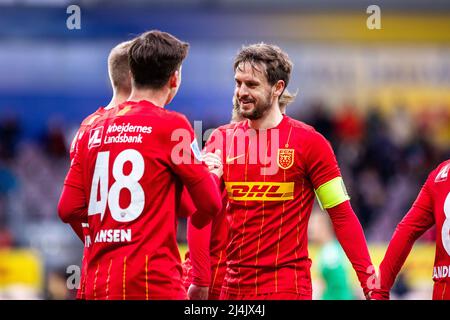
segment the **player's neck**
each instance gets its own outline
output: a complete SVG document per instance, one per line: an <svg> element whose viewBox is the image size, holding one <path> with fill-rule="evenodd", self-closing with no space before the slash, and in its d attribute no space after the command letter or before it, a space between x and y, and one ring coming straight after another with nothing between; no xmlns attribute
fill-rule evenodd
<svg viewBox="0 0 450 320"><path fill-rule="evenodd" d="M249 126L254 129L268 129L273 128L279 125L283 118L283 117L282 113L281 113L278 105L273 105L270 110L259 119L255 120L249 120Z"/></svg>
<svg viewBox="0 0 450 320"><path fill-rule="evenodd" d="M141 89L133 88L129 98L127 99L130 101L134 101L139 102L137 101L145 100L151 102L153 105L158 106L164 108L168 100L169 94L170 96L170 91L165 89L165 88L159 90L147 89Z"/></svg>
<svg viewBox="0 0 450 320"><path fill-rule="evenodd" d="M114 92L114 94L111 100L107 106L104 108L107 110L111 109L119 105L128 100L129 94L130 96L129 92L127 93Z"/></svg>

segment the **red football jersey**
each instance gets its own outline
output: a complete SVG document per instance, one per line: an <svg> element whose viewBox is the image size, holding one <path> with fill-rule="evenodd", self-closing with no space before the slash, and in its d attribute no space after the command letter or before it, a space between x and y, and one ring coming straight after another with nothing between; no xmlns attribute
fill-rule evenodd
<svg viewBox="0 0 450 320"><path fill-rule="evenodd" d="M227 214L229 218L229 243L227 249L227 271L222 290L223 297L252 295L256 297L270 293L291 293L305 297L311 297L312 291L310 273L311 261L308 256L307 241L307 227L315 197L315 190L341 176L340 171L331 147L327 141L310 126L285 115L277 127L265 130L254 130L249 127L247 120L221 127L213 133L207 145L208 151L222 150L224 169L223 178L228 196ZM361 226L357 243L362 245L350 249L360 251L362 256L361 272L371 265ZM332 204L329 209L343 201ZM353 219L350 226L356 225Z"/></svg>
<svg viewBox="0 0 450 320"><path fill-rule="evenodd" d="M412 207L402 220L397 227L389 245L385 256L380 266L381 292L386 295L391 288L397 275L411 250L415 240L419 238L424 232L434 225L436 225L436 248L433 272L434 289L433 294L433 299L443 299L450 300L450 179L449 175L450 169L450 159L439 165L436 169L432 171L428 177Z"/></svg>
<svg viewBox="0 0 450 320"><path fill-rule="evenodd" d="M89 249L91 241L89 233L89 227L87 217L84 221L80 222L75 222L73 227L76 232L81 234L84 241L84 247L83 254L81 262L81 270L80 285L77 291L77 299L84 299L85 295L84 292L86 281L85 275L87 270L87 257L89 253ZM83 120L72 141L70 149L70 160L73 161L76 151L78 147L78 142L82 137L91 124L105 112L105 108L101 107L93 113L88 116ZM78 228L75 224L79 224Z"/></svg>
<svg viewBox="0 0 450 320"><path fill-rule="evenodd" d="M89 227L92 244L90 249L84 290L87 299L187 299L186 292L181 281L181 263L176 238L176 214L183 185L187 187L196 204L209 214L216 214L212 211L220 208L220 195L216 184L206 166L202 163L192 127L184 116L156 106L147 101L125 103L106 112L92 123L79 142L75 157L66 179L59 207L60 216L66 221L85 217L83 203L87 206ZM209 212L202 205L212 208ZM200 190L202 202L198 202Z"/></svg>
<svg viewBox="0 0 450 320"><path fill-rule="evenodd" d="M75 155L77 148L78 142L82 137L85 132L93 122L105 113L105 109L102 107L100 107L93 113L88 116L81 122L80 126L73 139L71 144L70 151L70 157L71 161L72 161Z"/></svg>

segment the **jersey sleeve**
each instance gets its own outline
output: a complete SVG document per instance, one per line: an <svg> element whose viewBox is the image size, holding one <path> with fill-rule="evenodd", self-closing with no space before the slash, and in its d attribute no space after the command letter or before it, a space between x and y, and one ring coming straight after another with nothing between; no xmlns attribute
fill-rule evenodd
<svg viewBox="0 0 450 320"><path fill-rule="evenodd" d="M90 126L93 122L96 119L100 116L99 113L105 111L101 108L95 112L86 117L81 123L79 128L76 133L72 141L70 148L70 159L73 160L78 149L78 144L81 139L86 131L88 126Z"/></svg>
<svg viewBox="0 0 450 320"><path fill-rule="evenodd" d="M212 217L216 215L220 210L222 205L219 189L219 182L217 177L209 172L205 164L202 162L201 155L193 129L187 120L184 116L178 116L171 120L172 128L170 132L169 165L175 174L179 176L182 182L187 189L195 207L197 210L192 217L192 222L196 227L201 228L208 224Z"/></svg>
<svg viewBox="0 0 450 320"><path fill-rule="evenodd" d="M346 190L336 158L330 144L321 134L315 132L311 134L304 155L304 159L306 166L307 174L314 188L319 204L322 209L327 209L332 208L350 199Z"/></svg>
<svg viewBox="0 0 450 320"><path fill-rule="evenodd" d="M380 266L380 289L378 293L385 298L389 298L389 292L393 285L398 274L412 249L414 242L435 223L433 212L433 199L430 184L434 181L435 171L428 178L426 182L423 186L412 207L398 225L388 246L385 256Z"/></svg>
<svg viewBox="0 0 450 320"><path fill-rule="evenodd" d="M84 187L82 161L83 153L81 148L77 148L69 170L64 182L63 188L58 205L58 213L62 221L73 224L77 224L87 219L87 200L84 191Z"/></svg>
<svg viewBox="0 0 450 320"><path fill-rule="evenodd" d="M211 273L210 243L211 235L212 223L209 223L208 225L201 229L196 228L192 223L192 219L188 218L187 235L188 243L192 268L192 283L198 286L206 287L210 287Z"/></svg>
<svg viewBox="0 0 450 320"><path fill-rule="evenodd" d="M211 263L210 248L211 244L212 222L200 230L194 226L190 217L188 223L187 235L190 257L192 265L192 283L198 286L205 287L210 286L211 278ZM209 152L214 152L218 149L222 150L223 146L219 145L215 146L214 141L219 142L222 133L218 130L215 130L211 135L208 140L203 151L206 153ZM187 199L186 206L190 207L191 199ZM223 212L219 213L223 215Z"/></svg>
<svg viewBox="0 0 450 320"><path fill-rule="evenodd" d="M71 162L74 159L76 151L77 145L78 142L80 129L78 129L75 134L70 146L70 150L69 152Z"/></svg>
<svg viewBox="0 0 450 320"><path fill-rule="evenodd" d="M184 187L181 193L180 203L179 208L177 212L177 216L180 217L187 218L194 214L195 213L197 209L196 209L188 190Z"/></svg>
<svg viewBox="0 0 450 320"><path fill-rule="evenodd" d="M336 236L344 251L351 263L357 275L358 279L366 297L373 288L370 285L370 278L374 278L375 270L372 263L368 249L364 233L361 225L349 202L351 201L346 201L327 210L332 222Z"/></svg>
<svg viewBox="0 0 450 320"><path fill-rule="evenodd" d="M78 143L84 133L83 127L84 129L83 123L85 123L87 119L84 119L79 129L77 130L71 143L69 154L70 156L71 163L73 162L76 154L78 150ZM82 223L87 223L87 216L86 219L83 219L78 221L74 221L70 222L70 225L73 230L80 239L80 240L84 242L84 237Z"/></svg>

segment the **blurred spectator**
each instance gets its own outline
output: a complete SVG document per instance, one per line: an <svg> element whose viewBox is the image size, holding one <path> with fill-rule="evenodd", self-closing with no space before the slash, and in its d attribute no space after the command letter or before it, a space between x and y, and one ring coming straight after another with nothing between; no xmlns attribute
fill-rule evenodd
<svg viewBox="0 0 450 320"><path fill-rule="evenodd" d="M5 160L5 164L0 158L0 248L12 246L14 242L12 234L8 228L10 221L8 211L8 198L17 185L16 177L14 173L6 163L11 160Z"/></svg>
<svg viewBox="0 0 450 320"><path fill-rule="evenodd" d="M404 298L411 290L411 289L406 280L405 273L400 272L397 277L391 293L392 295L392 299L397 300L405 299Z"/></svg>
<svg viewBox="0 0 450 320"><path fill-rule="evenodd" d="M334 138L333 133L333 128L332 123L329 112L328 113L326 106L320 100L316 100L318 101L313 102L310 108L312 113L310 117L308 122L320 133L326 138L331 141Z"/></svg>
<svg viewBox="0 0 450 320"><path fill-rule="evenodd" d="M46 290L45 299L50 300L61 300L74 299L77 294L68 289L67 285L67 281L66 277L67 277L65 269L59 270L53 270L48 273L47 277L46 286Z"/></svg>
<svg viewBox="0 0 450 320"><path fill-rule="evenodd" d="M381 114L377 110L373 109L367 116L366 122L368 130L363 142L365 148L365 152L361 164L361 168L376 168L384 184L388 183L392 175L395 171L395 165L399 157L399 151L395 146L392 140L392 137L389 133L388 126Z"/></svg>
<svg viewBox="0 0 450 320"><path fill-rule="evenodd" d="M378 173L374 168L366 167L358 174L355 184L357 186L356 197L358 209L358 216L363 228L367 228L374 216L381 211L386 200L385 190Z"/></svg>
<svg viewBox="0 0 450 320"><path fill-rule="evenodd" d="M0 249L11 248L13 245L13 238L11 232L7 229L5 225L0 224Z"/></svg>
<svg viewBox="0 0 450 320"><path fill-rule="evenodd" d="M6 160L9 159L13 159L16 153L17 146L20 135L20 128L19 123L16 116L10 114L5 116L0 119L0 159Z"/></svg>
<svg viewBox="0 0 450 320"><path fill-rule="evenodd" d="M410 143L416 130L415 125L411 116L410 112L403 106L395 107L393 114L389 117L389 121L388 125L389 129L389 134L392 138L393 143L398 147L402 147Z"/></svg>
<svg viewBox="0 0 450 320"><path fill-rule="evenodd" d="M49 121L46 132L44 134L43 139L44 149L49 156L53 158L66 158L68 153L67 154L66 142L62 123L55 119Z"/></svg>
<svg viewBox="0 0 450 320"><path fill-rule="evenodd" d="M355 141L358 142L362 139L365 131L364 122L354 106L349 105L345 105L342 110L335 116L334 127L334 133L338 141L351 142Z"/></svg>

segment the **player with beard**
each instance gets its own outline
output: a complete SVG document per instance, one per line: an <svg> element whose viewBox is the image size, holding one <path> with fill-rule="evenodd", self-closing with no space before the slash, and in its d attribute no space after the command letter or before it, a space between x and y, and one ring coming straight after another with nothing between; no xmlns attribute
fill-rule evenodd
<svg viewBox="0 0 450 320"><path fill-rule="evenodd" d="M375 276L362 228L351 206L335 156L329 142L310 126L282 114L278 103L289 82L292 64L287 55L278 46L264 44L246 46L239 52L234 62L235 78L235 95L239 102L239 115L247 120L219 127L211 136L207 144L208 157L215 160L217 165L210 167L211 171L221 175L228 199L226 212L230 228L227 249L227 268L220 299L312 299L312 292L310 269L311 264L307 247L307 227L315 196L330 216L337 237L355 270L366 297L370 297L371 281Z"/></svg>
<svg viewBox="0 0 450 320"><path fill-rule="evenodd" d="M223 190L222 197L223 208L221 213L214 218L210 225L201 229L195 227L189 217L188 219L187 230L189 251L186 254L183 264L183 274L184 284L191 300L218 300L220 296L222 285L226 272L226 247L228 243L228 223L225 212L225 207L228 200L226 190ZM295 99L294 95L285 90L279 101L280 110L284 115L287 106ZM231 118L231 124L245 120L239 113L240 106L237 98L233 95L233 108ZM182 215L186 216L191 216L196 210L191 200L183 197L184 205L183 210L189 210ZM206 156L204 160L211 170L215 167L216 159Z"/></svg>

